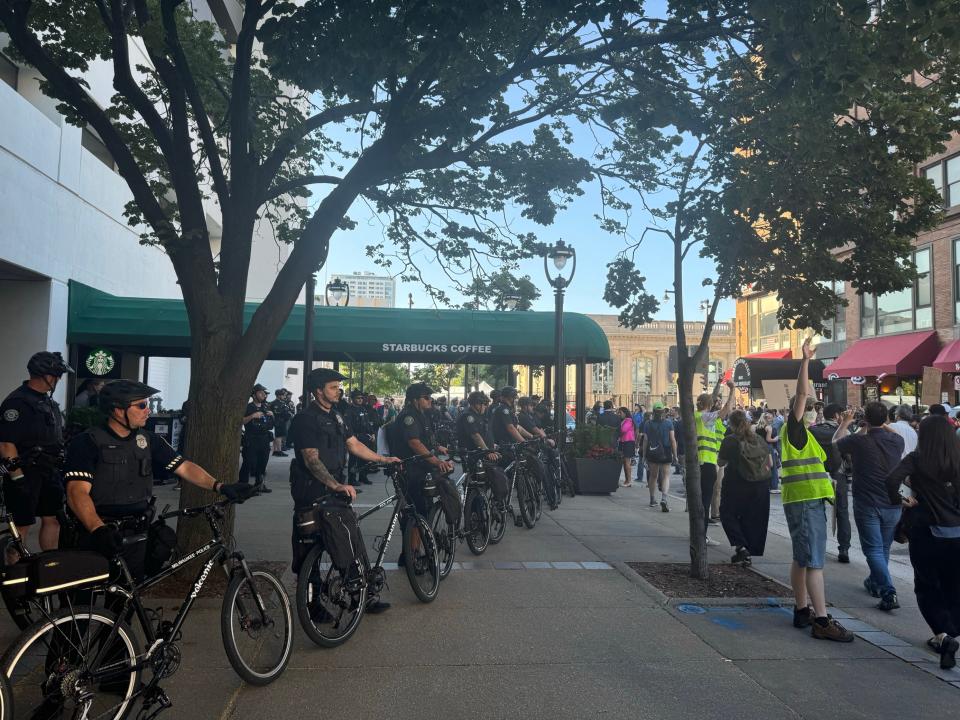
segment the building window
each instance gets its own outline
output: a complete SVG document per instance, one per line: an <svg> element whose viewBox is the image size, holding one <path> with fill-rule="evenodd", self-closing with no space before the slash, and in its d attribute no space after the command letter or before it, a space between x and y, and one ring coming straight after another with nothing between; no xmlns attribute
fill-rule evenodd
<svg viewBox="0 0 960 720"><path fill-rule="evenodd" d="M890 292L880 296L866 295L862 296L861 313L861 336L866 337L933 328L931 257L931 248L927 248L915 251L913 257L918 276L912 286L902 290Z"/></svg>
<svg viewBox="0 0 960 720"><path fill-rule="evenodd" d="M831 334L829 340L823 338L822 342L842 342L846 340L846 307L840 302L844 297L844 281L834 281L826 285L831 287L838 298L834 316L830 318L825 319L824 324L825 329Z"/></svg>
<svg viewBox="0 0 960 720"><path fill-rule="evenodd" d="M18 88L18 66L11 61L4 55L0 52L0 80L6 83L16 91Z"/></svg>
<svg viewBox="0 0 960 720"><path fill-rule="evenodd" d="M593 392L606 395L612 394L613 390L613 360L606 363L597 363L593 364Z"/></svg>
<svg viewBox="0 0 960 720"><path fill-rule="evenodd" d="M779 327L777 312L779 304L775 295L769 294L748 301L748 309L747 328L749 353L766 352L790 347L790 331Z"/></svg>
<svg viewBox="0 0 960 720"><path fill-rule="evenodd" d="M651 383L653 363L652 358L642 357L632 359L631 372L631 391L634 396L641 395L647 395L651 393Z"/></svg>
<svg viewBox="0 0 960 720"><path fill-rule="evenodd" d="M82 132L81 145L111 170L115 167L113 158L106 146L97 134L91 128L84 128Z"/></svg>
<svg viewBox="0 0 960 720"><path fill-rule="evenodd" d="M955 313L955 322L960 323L960 238L956 238L953 242L954 281Z"/></svg>
<svg viewBox="0 0 960 720"><path fill-rule="evenodd" d="M943 199L943 207L949 208L960 204L960 154L923 169L923 176L932 183Z"/></svg>

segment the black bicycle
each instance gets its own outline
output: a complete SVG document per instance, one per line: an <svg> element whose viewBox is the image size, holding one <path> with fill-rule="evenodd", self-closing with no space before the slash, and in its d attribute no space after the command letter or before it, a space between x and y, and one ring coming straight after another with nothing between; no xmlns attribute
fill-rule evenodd
<svg viewBox="0 0 960 720"><path fill-rule="evenodd" d="M19 574L11 576L7 569L21 560L30 558L31 554L25 545L12 517L7 510L4 489L5 483L9 481L11 471L18 467L18 463L0 460L0 555L3 565L3 579L0 583L0 594L11 617L20 630L24 630L35 622L39 616L34 610L35 605L40 605L47 614L52 611L56 603L54 595L28 601L17 591L26 578Z"/></svg>
<svg viewBox="0 0 960 720"><path fill-rule="evenodd" d="M299 619L306 634L315 643L324 647L335 647L347 641L357 629L365 611L368 597L378 597L385 585L384 558L398 523L402 526L402 557L407 577L414 593L421 602L431 603L439 592L440 568L436 541L428 523L408 500L406 488L409 480L405 468L407 464L421 459L410 458L397 464L377 465L391 477L395 493L357 517L359 522L392 503L393 511L385 535L376 537L373 544L378 558L370 565L365 550L357 549L354 554L357 565L343 570L337 568L328 550L320 540L318 530L305 534L301 541L312 545L301 565L297 583L296 602ZM430 478L426 484L424 495L432 495L436 492ZM324 503L322 499L312 506L315 512L322 512Z"/></svg>
<svg viewBox="0 0 960 720"><path fill-rule="evenodd" d="M446 578L452 570L455 558L457 544L464 539L473 555L482 555L489 544L491 531L489 502L486 494L487 484L481 456L487 454L489 450L475 450L460 453L462 464L464 471L456 482L462 513L457 522L453 522L439 502L434 503L429 514L429 522L438 546L441 579Z"/></svg>
<svg viewBox="0 0 960 720"><path fill-rule="evenodd" d="M513 444L501 444L501 449L512 454L513 459L505 469L508 480L507 496L501 501L492 496L492 491L488 492L491 521L490 544L498 544L505 534L507 518L513 517L515 525L533 529L537 520L537 508L540 503L539 493L528 471L525 447L536 441L527 441ZM516 491L519 509L519 513L515 512L512 506L513 492Z"/></svg>
<svg viewBox="0 0 960 720"><path fill-rule="evenodd" d="M136 718L151 720L173 704L158 683L176 673L181 661L180 641L184 622L215 564L220 564L228 578L221 609L221 637L230 664L242 679L253 685L266 685L280 676L290 659L293 639L292 607L280 580L266 570L249 568L243 554L222 536L221 525L229 499L204 506L163 513L160 518L205 517L213 538L205 545L144 580L136 583L122 557L111 566L111 579L81 590L74 587L60 610L48 614L22 633L1 659L3 673L9 678L16 702L16 718L126 718L136 698L143 700ZM177 572L189 562L206 557L173 622L164 621L144 607L141 594ZM54 551L66 557L62 568L89 562L98 554L80 551ZM136 617L147 648L141 651L139 636L129 624ZM146 541L146 533L125 538L124 545ZM153 672L148 682L140 683L143 669ZM33 590L38 595L51 588L37 588Z"/></svg>

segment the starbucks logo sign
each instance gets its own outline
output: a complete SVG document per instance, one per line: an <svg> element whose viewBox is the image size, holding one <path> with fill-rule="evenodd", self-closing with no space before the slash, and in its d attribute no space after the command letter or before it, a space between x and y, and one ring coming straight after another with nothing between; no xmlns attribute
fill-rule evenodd
<svg viewBox="0 0 960 720"><path fill-rule="evenodd" d="M94 375L101 376L109 374L115 366L115 360L113 356L109 351L102 349L95 349L89 353L85 361L85 366L89 372Z"/></svg>

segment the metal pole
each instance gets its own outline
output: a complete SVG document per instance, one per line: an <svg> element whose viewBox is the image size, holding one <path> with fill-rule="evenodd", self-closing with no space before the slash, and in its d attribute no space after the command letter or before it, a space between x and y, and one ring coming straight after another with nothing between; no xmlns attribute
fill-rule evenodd
<svg viewBox="0 0 960 720"><path fill-rule="evenodd" d="M555 386L554 410L555 432L562 433L565 429L565 370L563 354L563 287L560 283L555 290Z"/></svg>
<svg viewBox="0 0 960 720"><path fill-rule="evenodd" d="M365 366L365 363L361 361L360 366L360 378L359 387L362 393L364 391Z"/></svg>
<svg viewBox="0 0 960 720"><path fill-rule="evenodd" d="M315 304L316 280L314 272L311 272L306 282L305 289L304 342L303 375L301 395L306 395L306 387L307 375L312 371L313 353L313 331Z"/></svg>

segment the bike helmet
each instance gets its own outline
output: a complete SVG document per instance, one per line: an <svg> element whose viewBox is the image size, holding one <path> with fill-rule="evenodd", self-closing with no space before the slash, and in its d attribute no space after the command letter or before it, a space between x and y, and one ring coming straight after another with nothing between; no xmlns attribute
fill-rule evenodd
<svg viewBox="0 0 960 720"><path fill-rule="evenodd" d="M341 381L347 379L347 377L336 371L329 368L318 368L311 371L306 377L305 391L309 393L318 388L322 388L328 383L334 381Z"/></svg>
<svg viewBox="0 0 960 720"><path fill-rule="evenodd" d="M469 394L467 401L469 405L476 405L487 404L489 403L489 399L486 394L482 391L474 391Z"/></svg>
<svg viewBox="0 0 960 720"><path fill-rule="evenodd" d="M257 383L259 384L255 384L251 392L251 398L257 391L262 391L265 393L269 392L267 388L261 384Z"/></svg>
<svg viewBox="0 0 960 720"><path fill-rule="evenodd" d="M435 392L430 386L425 383L413 383L406 389L405 398L407 402L423 397L430 396Z"/></svg>
<svg viewBox="0 0 960 720"><path fill-rule="evenodd" d="M34 354L29 360L27 365L27 369L30 375L34 377L38 377L48 375L59 377L66 373L75 373L74 369L64 361L60 352L41 351Z"/></svg>
<svg viewBox="0 0 960 720"><path fill-rule="evenodd" d="M350 393L351 400L355 399L359 397L366 398L366 394L358 388L354 388Z"/></svg>
<svg viewBox="0 0 960 720"><path fill-rule="evenodd" d="M132 402L148 398L161 391L143 383L131 380L121 379L106 383L97 396L99 408L104 413L109 416L114 408L126 409Z"/></svg>
<svg viewBox="0 0 960 720"><path fill-rule="evenodd" d="M511 386L505 386L500 391L500 398L515 398L518 396L518 392L516 388Z"/></svg>

